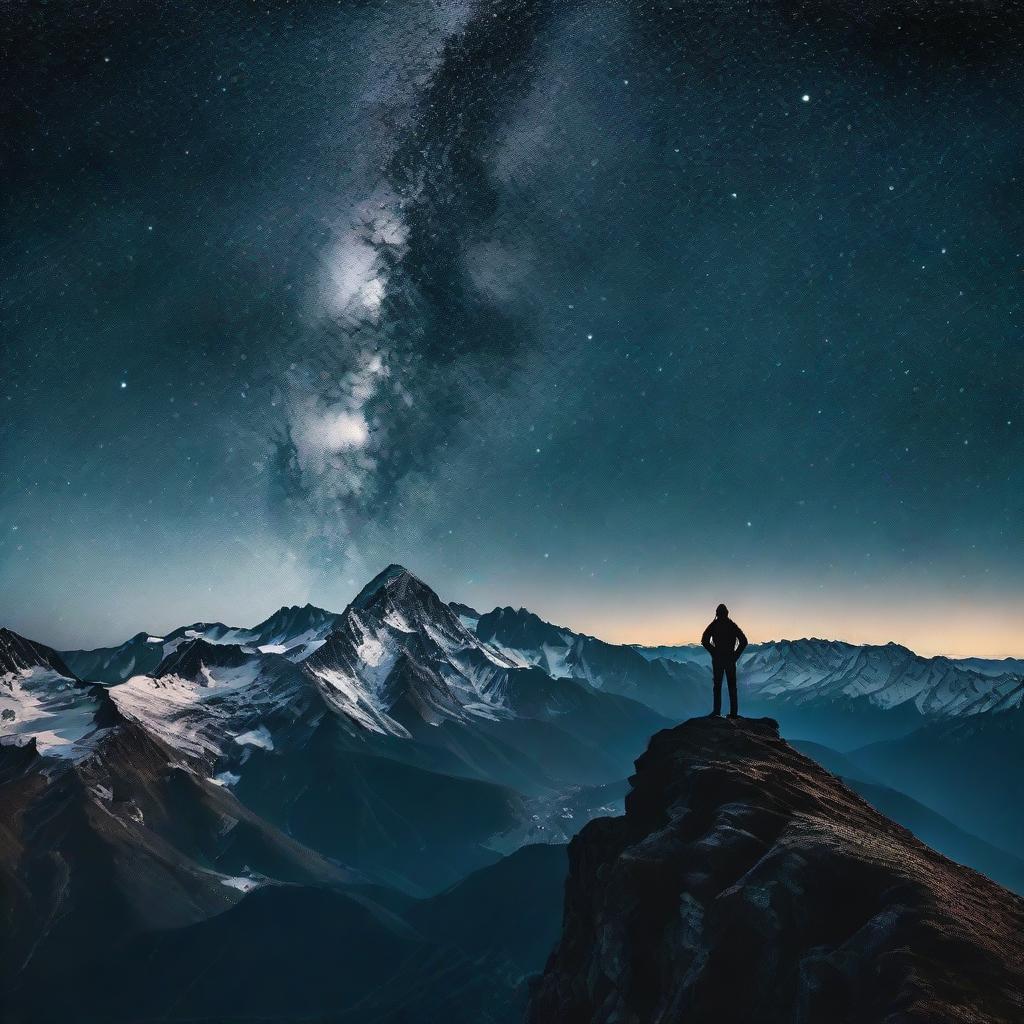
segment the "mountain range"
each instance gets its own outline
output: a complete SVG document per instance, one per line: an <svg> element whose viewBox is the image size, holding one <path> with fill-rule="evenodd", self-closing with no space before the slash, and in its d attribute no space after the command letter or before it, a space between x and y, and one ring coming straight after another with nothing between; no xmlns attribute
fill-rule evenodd
<svg viewBox="0 0 1024 1024"><path fill-rule="evenodd" d="M189 948L208 949L230 975L271 958L294 966L294 998L267 1019L333 1014L334 1020L519 1020L525 1011L528 975L540 970L558 931L565 844L591 819L621 812L634 760L654 733L707 709L707 661L700 647L656 649L610 644L507 606L486 613L443 599L407 569L392 564L370 581L341 613L306 605L285 607L252 628L198 621L161 636L143 632L117 647L62 652L0 629L0 907L6 919L0 980L14 993L11 1020L104 1019L109 1021L219 1019L251 1018L278 998L255 983L244 991L206 976L180 995L173 971L189 971ZM875 806L941 850L1017 889L1024 883L1021 818L1012 797L1021 765L1022 683L1017 663L921 658L897 644L866 648L822 639L752 645L740 668L743 710L770 710L807 753ZM390 966L382 971L353 956L344 971L317 982L317 943L345 946L364 934ZM131 964L132 987L115 990L111 963ZM36 993L56 978L63 996L40 1009ZM294 943L273 922L303 922L309 925ZM365 1016L345 1017L339 1003L363 1007ZM400 994L416 992L417 1017Z"/></svg>

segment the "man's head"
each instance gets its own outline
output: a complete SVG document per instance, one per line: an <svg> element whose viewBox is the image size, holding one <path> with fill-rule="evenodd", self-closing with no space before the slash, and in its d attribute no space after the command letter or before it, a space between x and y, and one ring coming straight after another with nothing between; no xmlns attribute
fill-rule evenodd
<svg viewBox="0 0 1024 1024"><path fill-rule="evenodd" d="M729 612L727 607L724 603L718 605L716 611L716 617L720 618L724 618L728 616Z"/></svg>

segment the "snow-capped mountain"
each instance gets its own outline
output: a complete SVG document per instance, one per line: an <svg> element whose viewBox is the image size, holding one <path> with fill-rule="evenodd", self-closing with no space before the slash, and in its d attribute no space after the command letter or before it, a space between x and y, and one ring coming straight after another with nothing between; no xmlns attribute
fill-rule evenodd
<svg viewBox="0 0 1024 1024"><path fill-rule="evenodd" d="M615 781L628 773L636 740L664 722L644 705L567 678L558 681L523 658L481 638L466 626L465 617L444 603L432 589L403 567L392 565L370 581L342 614L338 628L300 666L334 710L371 735L412 744L401 755L427 750L445 766L443 770L509 785L529 794L547 793L566 783L587 785Z"/></svg>
<svg viewBox="0 0 1024 1024"><path fill-rule="evenodd" d="M370 582L341 614L310 605L285 607L254 627L230 627L220 623L193 623L162 637L140 634L121 647L92 652L67 652L65 658L78 675L108 682L127 680L133 685L118 698L126 711L141 714L142 696L163 688L162 701L186 699L172 684L140 683L137 677L182 676L166 667L176 652L201 641L211 663L210 646L230 646L238 663L233 678L220 680L221 693L214 699L197 675L184 688L224 720L230 692L237 708L252 702L263 713L280 700L254 679L269 670L271 656L288 660L315 682L321 700L360 728L381 735L407 739L424 724L497 722L516 718L511 695L524 669L532 668L553 679L574 679L596 692L626 696L674 719L701 712L708 700L708 656L699 645L653 648L614 645L545 621L527 610L500 607L486 613L455 602L446 605L432 590L401 566L391 565ZM799 726L799 734L847 746L901 734L933 718L1011 710L1024 704L1024 682L1018 662L920 657L900 645L860 646L838 641L808 639L752 644L741 662L741 690L746 707L779 715L787 727ZM842 714L842 737L821 723ZM238 735L248 734L235 715L226 715ZM229 666L216 665L221 677ZM207 724L196 733L210 735ZM274 673L289 675L279 664ZM302 690L293 677L289 687Z"/></svg>
<svg viewBox="0 0 1024 1024"><path fill-rule="evenodd" d="M480 641L433 591L402 566L392 565L370 581L342 614L337 627L303 664L304 670L321 684L326 697L341 711L370 730L403 737L411 735L407 722L411 717L435 725L444 720L498 719L509 715L499 684L511 669L526 667L524 663Z"/></svg>
<svg viewBox="0 0 1024 1024"><path fill-rule="evenodd" d="M6 629L0 629L0 740L15 744L32 742L39 752L48 756L77 760L87 755L94 740L111 722L109 698L101 688L84 683L75 677L56 652Z"/></svg>
<svg viewBox="0 0 1024 1024"><path fill-rule="evenodd" d="M958 716L1010 711L1024 706L1024 678L1014 660L924 658L895 643L870 647L813 638L750 644L740 663L740 705L744 713L775 716L791 735L847 750L864 744L905 735L930 722ZM628 695L674 718L706 711L710 700L710 659L699 644L658 647L619 647L549 623L524 609L499 608L478 618L475 628L479 636L506 655L541 667L553 675L585 679L591 686Z"/></svg>
<svg viewBox="0 0 1024 1024"><path fill-rule="evenodd" d="M302 742L324 710L307 678L289 660L276 654L264 654L236 644L214 643L197 637L177 646L150 675L137 675L109 689L110 697L123 714L137 721L176 750L219 766L221 780L230 778L236 762L245 758L250 747L273 749L276 736L288 731L292 742Z"/></svg>
<svg viewBox="0 0 1024 1024"><path fill-rule="evenodd" d="M501 607L479 617L475 627L477 637L513 661L538 667L554 678L582 680L595 690L618 694L643 702L661 714L676 718L695 713L702 708L706 697L706 671L693 666L662 659L645 658L631 646L610 644L597 638L546 622L524 608Z"/></svg>
<svg viewBox="0 0 1024 1024"><path fill-rule="evenodd" d="M808 639L759 645L741 659L743 685L753 696L795 704L863 699L882 711L910 705L925 717L940 717L1015 709L1024 702L1024 680L1019 673L982 673L975 668L945 657L924 658L895 643L879 646L858 646L838 641Z"/></svg>
<svg viewBox="0 0 1024 1024"><path fill-rule="evenodd" d="M96 689L117 716L162 744L203 783L225 789L273 827L281 828L316 852L387 882L427 892L527 841L564 839L577 822L609 808L606 787L625 778L639 745L667 722L643 704L591 686L584 678L557 678L483 640L468 626L480 618L472 609L453 610L428 586L401 566L390 566L368 583L341 614L311 607L285 608L254 628L228 627L221 623L196 623L161 637L145 634L143 651L162 654L156 666ZM92 661L121 672L130 662L109 658ZM363 820L364 827L353 832L351 820ZM96 652L77 652L80 663Z"/></svg>
<svg viewBox="0 0 1024 1024"><path fill-rule="evenodd" d="M338 623L340 615L310 604L302 606L285 606L254 627L234 627L219 623L198 622L179 627L164 636L157 636L144 632L137 634L121 645L93 650L73 650L61 652L61 657L80 678L108 684L120 683L134 675L152 674L160 664L182 645L200 639L209 644L225 644L238 646L250 653L279 653L294 661L300 661L317 648Z"/></svg>
<svg viewBox="0 0 1024 1024"><path fill-rule="evenodd" d="M941 656L925 658L898 644L856 645L840 641L811 638L791 641L785 640L750 645L740 663L743 686L754 697L797 705L819 702L865 701L882 711L911 707L927 718L1010 710L1024 706L1024 662L1018 659L953 659ZM708 657L698 644L673 647L636 648L645 656L707 667Z"/></svg>

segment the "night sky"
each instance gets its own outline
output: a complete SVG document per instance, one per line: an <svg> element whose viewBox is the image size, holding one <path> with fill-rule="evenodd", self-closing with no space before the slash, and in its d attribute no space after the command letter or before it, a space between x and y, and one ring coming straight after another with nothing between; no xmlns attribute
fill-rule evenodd
<svg viewBox="0 0 1024 1024"><path fill-rule="evenodd" d="M1024 655L1024 17L1020 5L983 2L630 2L60 3L5 4L1 94L4 372L0 385L0 623L54 646L93 646L199 619L251 624L286 602L342 607L371 575L393 560L407 565L445 596L481 606L524 605L553 620L617 641L693 642L721 599L753 639L812 635L906 644L923 653Z"/></svg>

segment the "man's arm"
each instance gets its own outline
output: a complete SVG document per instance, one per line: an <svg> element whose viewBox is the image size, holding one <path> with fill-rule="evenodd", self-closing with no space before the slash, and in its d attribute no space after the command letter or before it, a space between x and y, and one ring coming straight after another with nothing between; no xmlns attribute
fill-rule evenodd
<svg viewBox="0 0 1024 1024"><path fill-rule="evenodd" d="M714 647L711 642L711 634L713 623L711 623L705 630L701 639L701 644L709 653L714 654Z"/></svg>
<svg viewBox="0 0 1024 1024"><path fill-rule="evenodd" d="M749 643L740 626L736 626L737 638L738 645L735 651L734 659L738 660Z"/></svg>

